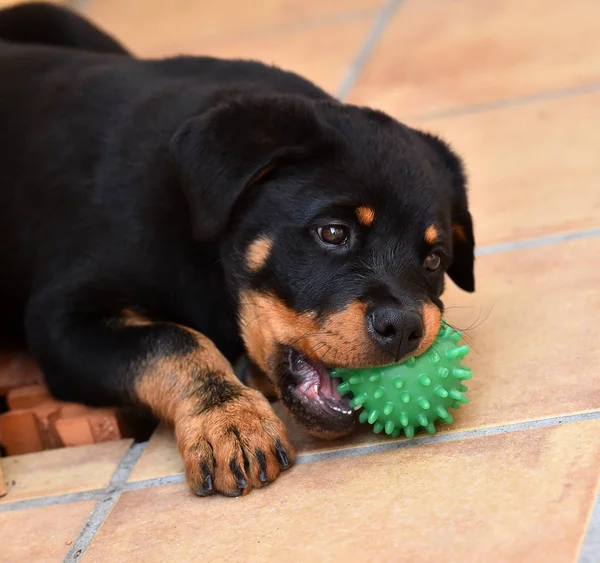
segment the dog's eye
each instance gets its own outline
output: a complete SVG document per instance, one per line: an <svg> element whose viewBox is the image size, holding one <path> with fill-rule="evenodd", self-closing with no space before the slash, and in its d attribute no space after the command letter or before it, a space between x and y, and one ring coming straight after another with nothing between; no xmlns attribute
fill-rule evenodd
<svg viewBox="0 0 600 563"><path fill-rule="evenodd" d="M324 227L320 227L316 230L319 237L324 243L337 246L345 244L347 241L349 236L349 232L348 228L342 225L332 225L328 225Z"/></svg>
<svg viewBox="0 0 600 563"><path fill-rule="evenodd" d="M441 259L440 254L436 252L431 252L426 258L424 262L424 266L427 270L434 271L438 269L441 263Z"/></svg>

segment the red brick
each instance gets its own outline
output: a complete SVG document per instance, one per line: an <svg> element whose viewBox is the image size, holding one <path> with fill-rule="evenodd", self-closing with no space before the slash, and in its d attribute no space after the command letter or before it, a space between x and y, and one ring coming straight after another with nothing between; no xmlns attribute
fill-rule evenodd
<svg viewBox="0 0 600 563"><path fill-rule="evenodd" d="M33 408L51 399L51 395L45 385L38 384L36 385L29 385L12 389L6 394L7 402L9 409L13 410Z"/></svg>
<svg viewBox="0 0 600 563"><path fill-rule="evenodd" d="M44 449L55 449L63 446L62 442L54 426L55 421L59 418L61 411L61 403L52 399L39 405L32 409L35 416L38 427L38 431L40 435Z"/></svg>
<svg viewBox="0 0 600 563"><path fill-rule="evenodd" d="M30 410L15 410L0 415L0 433L1 431L4 446L8 455L18 455L40 451L44 449L42 439L39 432L35 414Z"/></svg>
<svg viewBox="0 0 600 563"><path fill-rule="evenodd" d="M60 417L63 418L77 416L88 413L90 411L94 409L85 405L79 403L61 402L60 405Z"/></svg>
<svg viewBox="0 0 600 563"><path fill-rule="evenodd" d="M89 423L96 443L114 440L120 440L123 436L121 422L115 409L96 409L88 415Z"/></svg>
<svg viewBox="0 0 600 563"><path fill-rule="evenodd" d="M72 446L89 445L94 443L94 439L87 415L65 418L60 418L55 421L54 426L59 437L64 446Z"/></svg>
<svg viewBox="0 0 600 563"><path fill-rule="evenodd" d="M115 409L110 409L88 408L82 407L86 411L77 413L73 408L71 416L64 416L61 409L61 416L56 420L55 425L56 430L62 442L65 446L82 445L122 439L123 435L120 421Z"/></svg>

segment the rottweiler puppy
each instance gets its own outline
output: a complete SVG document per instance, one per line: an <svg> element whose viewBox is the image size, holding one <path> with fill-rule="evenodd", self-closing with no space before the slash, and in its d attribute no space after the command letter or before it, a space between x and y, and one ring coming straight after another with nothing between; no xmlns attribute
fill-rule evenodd
<svg viewBox="0 0 600 563"><path fill-rule="evenodd" d="M37 3L0 11L0 263L0 339L4 347L26 347L42 366L52 393L60 399L98 405L138 405L173 425L190 487L200 496L218 492L234 497L269 483L294 462L294 449L265 396L236 378L231 362L247 354L254 379L266 378L292 417L314 435L332 439L350 433L354 424L353 412L328 374L332 366L357 367L390 364L422 352L433 342L440 324L445 272L464 290L473 291L474 238L461 161L442 140L406 126L380 112L341 103L299 75L255 62L197 57L139 60L106 34L68 10Z"/></svg>

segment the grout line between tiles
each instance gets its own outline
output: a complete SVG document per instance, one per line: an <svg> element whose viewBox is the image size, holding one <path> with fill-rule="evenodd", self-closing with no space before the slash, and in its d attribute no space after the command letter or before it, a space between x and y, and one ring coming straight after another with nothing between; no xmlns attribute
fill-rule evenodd
<svg viewBox="0 0 600 563"><path fill-rule="evenodd" d="M135 465L149 442L132 444L121 460L110 481L108 486L105 491L105 496L98 502L79 535L77 539L73 543L64 561L69 563L77 561L85 551L91 542L115 503L118 499L121 493L122 489Z"/></svg>
<svg viewBox="0 0 600 563"><path fill-rule="evenodd" d="M402 115L400 119L409 121L413 123L439 119L451 118L461 116L489 111L493 111L513 107L524 106L540 102L558 100L598 92L600 91L600 82L593 83L565 88L541 91L526 95L510 98L506 98L478 104L459 106L443 110L413 114Z"/></svg>
<svg viewBox="0 0 600 563"><path fill-rule="evenodd" d="M600 236L600 228L594 228L585 230L551 235L536 238L513 241L502 243L487 245L476 248L475 253L477 257L529 248L549 245L578 239L589 238Z"/></svg>
<svg viewBox="0 0 600 563"><path fill-rule="evenodd" d="M91 500L100 500L106 496L106 489L93 489L79 492L33 498L8 502L0 504L0 513L26 509L37 508L48 506L66 504Z"/></svg>
<svg viewBox="0 0 600 563"><path fill-rule="evenodd" d="M350 66L338 89L337 96L340 100L344 100L354 85L364 67L374 50L394 13L399 7L403 0L388 0L381 10L360 49L356 57Z"/></svg>
<svg viewBox="0 0 600 563"><path fill-rule="evenodd" d="M107 489L119 489L124 485L140 457L148 445L148 441L145 442L133 443L124 455L113 475L110 481Z"/></svg>
<svg viewBox="0 0 600 563"><path fill-rule="evenodd" d="M600 410L591 412L509 424L484 428L439 434L406 440L390 441L346 448L332 451L303 454L299 454L296 460L296 464L304 464L349 457L353 457L416 446L457 441L467 439L485 437L564 424L600 419ZM185 478L183 474L154 478L124 484L123 491L138 490L158 486L185 483Z"/></svg>
<svg viewBox="0 0 600 563"><path fill-rule="evenodd" d="M581 547L579 554L578 563L600 563L600 489L599 489L596 500Z"/></svg>
<svg viewBox="0 0 600 563"><path fill-rule="evenodd" d="M509 424L455 432L450 432L408 440L393 441L359 446L351 448L311 454L299 455L296 464L302 464L341 458L352 457L424 445L457 441L467 439L485 437L525 430L529 430L558 425L565 423L572 423L600 419L600 410L591 412Z"/></svg>
<svg viewBox="0 0 600 563"><path fill-rule="evenodd" d="M185 482L185 474L177 474L175 475L165 476L127 483L124 487L125 491L139 490L151 487L175 484L180 484Z"/></svg>
<svg viewBox="0 0 600 563"><path fill-rule="evenodd" d="M96 533L108 515L111 509L120 496L121 491L117 490L105 494L104 498L99 500L85 524L77 539L73 543L70 550L64 559L64 563L69 563L76 562L83 554L93 539Z"/></svg>

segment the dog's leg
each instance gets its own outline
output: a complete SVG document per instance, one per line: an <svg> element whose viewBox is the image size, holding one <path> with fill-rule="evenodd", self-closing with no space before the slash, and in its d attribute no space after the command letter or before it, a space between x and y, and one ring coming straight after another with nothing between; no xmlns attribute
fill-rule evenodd
<svg viewBox="0 0 600 563"><path fill-rule="evenodd" d="M72 297L65 299L50 293L31 299L26 321L26 332L31 351L41 364L51 390L58 398L95 404L122 404L141 403L149 408L161 419L174 425L177 442L185 463L187 482L198 495L207 495L217 491L235 497L267 484L292 463L295 455L283 424L260 393L245 386L235 377L231 366L209 339L190 329L170 323L158 323L126 311L122 315L105 317L77 306Z"/></svg>

